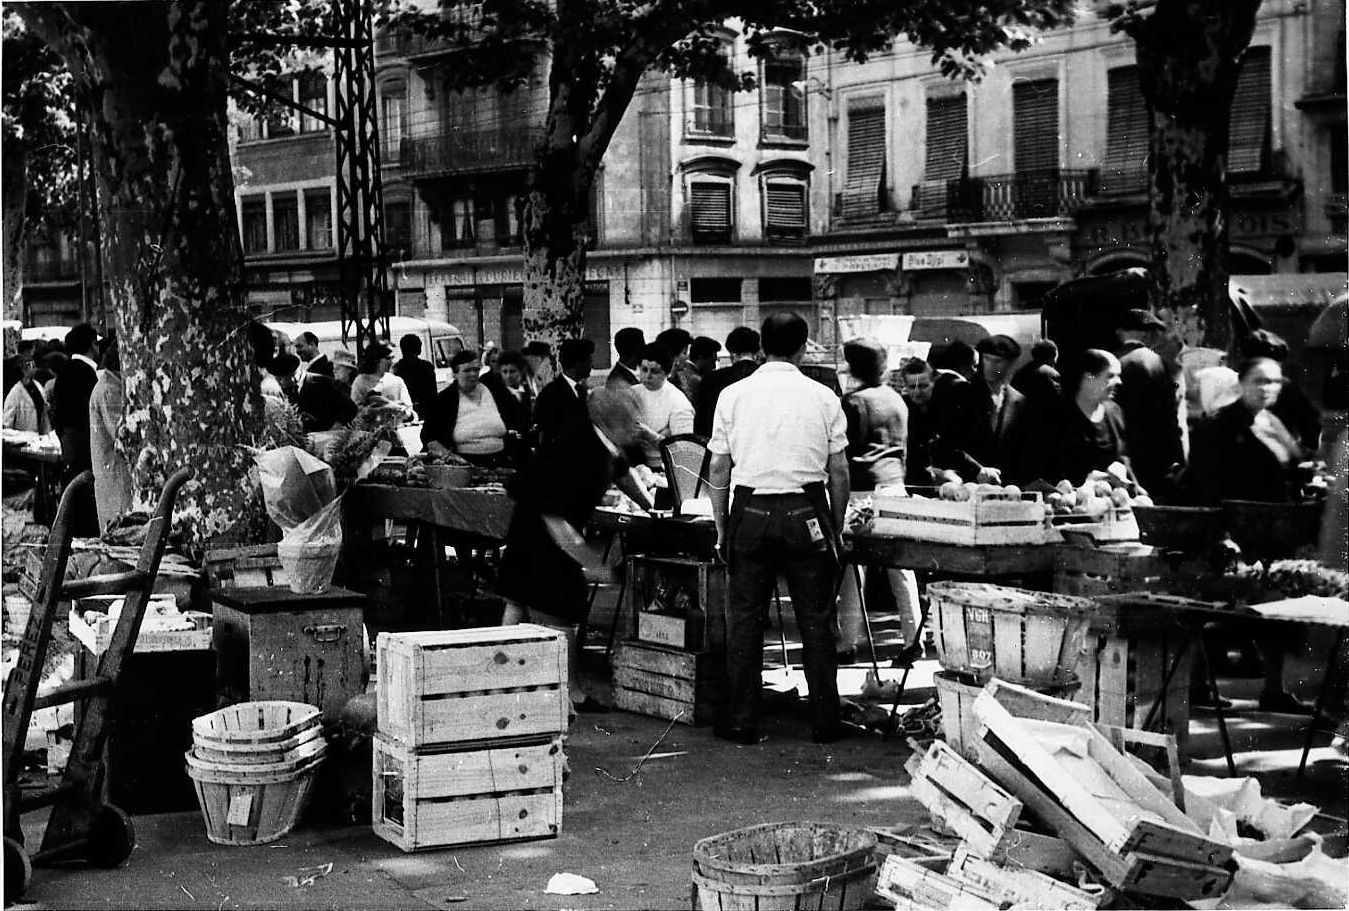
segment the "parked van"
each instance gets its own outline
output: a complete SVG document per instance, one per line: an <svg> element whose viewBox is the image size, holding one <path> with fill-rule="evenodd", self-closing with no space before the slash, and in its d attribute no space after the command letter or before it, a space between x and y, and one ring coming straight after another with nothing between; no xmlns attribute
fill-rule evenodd
<svg viewBox="0 0 1349 911"><path fill-rule="evenodd" d="M395 360L400 356L399 339L408 334L419 335L423 344L422 356L435 367L438 389L445 389L454 379L450 364L451 358L466 347L463 337L458 328L446 322L394 316L389 319L389 338L385 340L394 351ZM341 321L332 320L311 323L267 322L268 328L285 333L292 341L305 330L317 336L319 351L327 356L336 350L345 348L354 354L356 348L354 340L343 341Z"/></svg>

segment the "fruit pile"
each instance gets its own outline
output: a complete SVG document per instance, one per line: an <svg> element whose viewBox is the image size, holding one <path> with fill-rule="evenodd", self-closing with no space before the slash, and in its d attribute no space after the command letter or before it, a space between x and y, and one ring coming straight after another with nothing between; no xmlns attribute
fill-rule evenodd
<svg viewBox="0 0 1349 911"><path fill-rule="evenodd" d="M947 481L938 488L939 499L962 502L976 498L1019 501L1023 498L1023 490L1015 485L980 484L973 482L961 483L957 481Z"/></svg>
<svg viewBox="0 0 1349 911"><path fill-rule="evenodd" d="M1051 487L1046 482L1036 482L1031 489L1040 489L1044 496L1046 514L1055 516L1072 515L1095 517L1103 516L1113 508L1126 509L1135 506L1153 506L1153 502L1146 492L1128 477L1127 469L1120 463L1113 463L1107 471L1093 471L1081 485L1075 486L1066 479Z"/></svg>

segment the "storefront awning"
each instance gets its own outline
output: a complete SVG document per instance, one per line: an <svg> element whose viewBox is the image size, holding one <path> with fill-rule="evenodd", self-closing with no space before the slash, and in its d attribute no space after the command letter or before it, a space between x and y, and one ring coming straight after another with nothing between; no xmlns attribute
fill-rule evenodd
<svg viewBox="0 0 1349 911"><path fill-rule="evenodd" d="M1229 280L1229 293L1234 301L1243 302L1254 308L1278 306L1313 306L1322 307L1349 291L1349 273L1336 272L1332 273L1313 273L1231 276Z"/></svg>

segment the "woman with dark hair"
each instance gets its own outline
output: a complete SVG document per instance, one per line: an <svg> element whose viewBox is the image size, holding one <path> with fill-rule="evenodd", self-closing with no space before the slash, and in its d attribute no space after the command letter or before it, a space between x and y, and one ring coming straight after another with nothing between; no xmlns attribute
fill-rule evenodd
<svg viewBox="0 0 1349 911"><path fill-rule="evenodd" d="M528 363L520 351L506 350L501 353L497 361L496 370L506 390L516 402L515 408L523 415L523 427L528 428L532 416L534 396L528 384L529 370ZM514 426L513 420L507 418L507 426Z"/></svg>
<svg viewBox="0 0 1349 911"><path fill-rule="evenodd" d="M527 427L527 414L521 422L521 407L494 372L483 373L479 354L471 349L453 355L450 364L455 374L455 381L435 398L427 414L421 437L430 454L441 458L452 453L474 464L496 467L515 454L516 444Z"/></svg>
<svg viewBox="0 0 1349 911"><path fill-rule="evenodd" d="M1121 364L1114 355L1101 349L1085 349L1064 370L1062 396L1039 413L1036 428L1026 435L1027 442L1013 475L1022 481L1042 480L1052 483L1065 479L1076 485L1081 485L1092 471L1105 471L1115 462L1121 463L1132 473L1125 440L1123 414L1112 399L1120 383Z"/></svg>
<svg viewBox="0 0 1349 911"><path fill-rule="evenodd" d="M635 399L646 464L653 468L661 468L660 443L663 439L679 434L693 433L694 409L687 397L669 380L674 364L674 357L662 343L650 343L643 348L638 372L640 383L630 389Z"/></svg>
<svg viewBox="0 0 1349 911"><path fill-rule="evenodd" d="M858 339L845 343L843 353L856 387L842 398L843 411L848 422L848 453L852 491L869 491L880 485L903 485L908 409L901 395L887 384L887 352L878 342L868 339Z"/></svg>
<svg viewBox="0 0 1349 911"><path fill-rule="evenodd" d="M392 362L392 350L386 345L378 343L367 346L360 358L358 374L351 387L351 398L358 406L395 407L402 411L407 419L414 415L414 406L408 389L403 379L391 372Z"/></svg>

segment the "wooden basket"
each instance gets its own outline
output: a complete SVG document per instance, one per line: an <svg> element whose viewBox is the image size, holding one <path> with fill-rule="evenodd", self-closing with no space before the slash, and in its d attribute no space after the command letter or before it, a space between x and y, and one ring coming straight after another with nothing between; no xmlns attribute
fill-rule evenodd
<svg viewBox="0 0 1349 911"><path fill-rule="evenodd" d="M310 757L323 750L326 744L321 726L314 726L295 736L284 741L260 744L246 743L223 743L212 740L195 740L192 756L201 761L237 768L249 768L290 764Z"/></svg>
<svg viewBox="0 0 1349 911"><path fill-rule="evenodd" d="M977 763L978 722L973 713L974 702L984 690L984 685L968 682L959 675L948 672L936 672L933 679L937 691L944 737L947 744L964 758ZM1062 683L1037 689L1041 693L1063 699L1073 699L1081 687L1080 681L1074 677Z"/></svg>
<svg viewBox="0 0 1349 911"><path fill-rule="evenodd" d="M927 592L940 662L944 670L967 674L983 684L994 677L1035 686L1063 683L1075 675L1085 647L1085 637L1093 602L1086 599L980 583L937 582L928 586Z"/></svg>
<svg viewBox="0 0 1349 911"><path fill-rule="evenodd" d="M694 908L703 910L753 908L763 911L792 911L799 908L861 909L874 890L876 871L873 855L877 836L865 830L810 823L772 823L737 830L701 840L694 845L693 860Z"/></svg>
<svg viewBox="0 0 1349 911"><path fill-rule="evenodd" d="M318 753L289 772L251 776L238 776L210 768L209 764L195 763L189 753L188 775L192 778L206 826L208 839L214 843L228 845L256 845L277 841L292 830L307 800L323 760L323 753Z"/></svg>
<svg viewBox="0 0 1349 911"><path fill-rule="evenodd" d="M225 746L239 744L274 744L285 741L320 723L321 711L318 707L304 703L287 701L269 700L239 703L196 718L192 724L194 741Z"/></svg>

